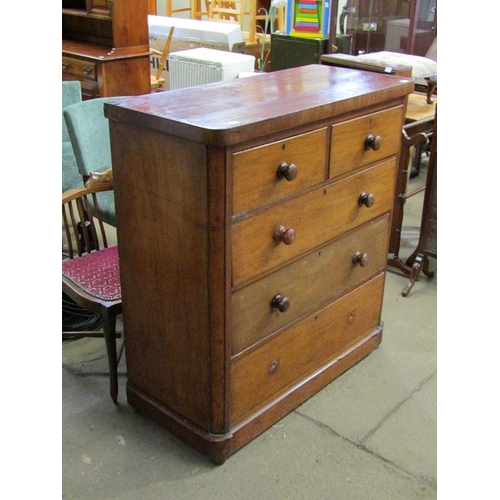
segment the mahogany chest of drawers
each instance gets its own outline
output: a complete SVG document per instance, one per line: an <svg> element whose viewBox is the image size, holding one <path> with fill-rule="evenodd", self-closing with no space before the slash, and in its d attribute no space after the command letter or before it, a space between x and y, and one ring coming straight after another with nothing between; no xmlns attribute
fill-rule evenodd
<svg viewBox="0 0 500 500"><path fill-rule="evenodd" d="M105 107L110 123L123 300L123 315L127 364L127 397L130 404L209 457L218 464L379 346L382 334L381 312L391 215L394 199L397 162L407 94L413 90L413 82L398 77L318 65L311 65L251 77L128 99Z"/></svg>

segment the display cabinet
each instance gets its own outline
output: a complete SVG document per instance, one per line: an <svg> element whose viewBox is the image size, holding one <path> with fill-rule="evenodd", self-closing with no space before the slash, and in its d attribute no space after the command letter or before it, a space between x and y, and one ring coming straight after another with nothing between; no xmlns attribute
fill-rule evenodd
<svg viewBox="0 0 500 500"><path fill-rule="evenodd" d="M148 27L147 23L148 3L144 0L62 0L62 80L80 80L84 98L124 95L138 95L150 92L150 71Z"/></svg>
<svg viewBox="0 0 500 500"><path fill-rule="evenodd" d="M430 47L437 34L437 0L334 0L332 7L330 40L338 52L356 55L363 53L382 51L398 52L424 56Z"/></svg>

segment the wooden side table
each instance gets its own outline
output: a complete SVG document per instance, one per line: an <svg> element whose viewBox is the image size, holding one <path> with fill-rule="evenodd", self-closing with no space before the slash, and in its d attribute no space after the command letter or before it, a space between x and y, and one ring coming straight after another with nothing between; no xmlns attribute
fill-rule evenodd
<svg viewBox="0 0 500 500"><path fill-rule="evenodd" d="M409 294L421 271L430 278L435 274L429 271L429 257L437 258L437 111L436 111L433 129L433 136L427 174L425 196L423 206L419 241L416 248L405 263L412 268L408 285L403 289L402 294L405 297Z"/></svg>
<svg viewBox="0 0 500 500"><path fill-rule="evenodd" d="M399 161L398 176L396 184L396 193L390 240L388 265L397 269L406 275L411 277L413 263L409 259L405 262L400 259L399 254L403 229L404 207L407 199L427 189L425 185L408 192L408 183L411 166L411 148L415 148L415 158L419 159L422 153L423 146L429 141L436 142L434 135L437 98L433 104L427 104L425 95L413 93L409 96L407 109L405 117L405 124L402 131L402 146ZM433 275L425 265L424 272L429 278Z"/></svg>

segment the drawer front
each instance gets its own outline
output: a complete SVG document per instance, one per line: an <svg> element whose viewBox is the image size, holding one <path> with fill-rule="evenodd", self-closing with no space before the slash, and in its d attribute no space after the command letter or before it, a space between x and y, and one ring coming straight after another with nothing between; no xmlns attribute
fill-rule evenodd
<svg viewBox="0 0 500 500"><path fill-rule="evenodd" d="M99 90L98 83L90 81L77 79L80 81L81 85L82 99L92 98L99 97ZM62 80L70 81L75 80L75 77L68 76Z"/></svg>
<svg viewBox="0 0 500 500"><path fill-rule="evenodd" d="M400 147L403 121L403 106L398 106L387 110L371 114L334 125L331 129L331 147L329 171L329 178L333 178L374 162L378 161L398 153Z"/></svg>
<svg viewBox="0 0 500 500"><path fill-rule="evenodd" d="M372 219L392 210L395 185L396 159L392 158L331 185L315 190L300 197L284 202L257 215L234 223L232 227L232 274L233 286L237 286L250 279L265 273L294 259L356 227ZM361 201L367 194L374 203L367 208ZM294 240L289 236L294 234Z"/></svg>
<svg viewBox="0 0 500 500"><path fill-rule="evenodd" d="M386 214L350 232L329 244L268 276L234 293L231 298L231 350L234 355L311 311L333 300L384 268L386 263L389 228L389 214Z"/></svg>
<svg viewBox="0 0 500 500"><path fill-rule="evenodd" d="M71 75L77 77L78 79L82 78L92 80L97 80L97 64L81 59L63 56L62 61L62 71L63 77Z"/></svg>
<svg viewBox="0 0 500 500"><path fill-rule="evenodd" d="M384 275L380 274L368 282L316 313L290 328L252 352L233 361L230 370L231 407L230 412L232 425L242 420L292 387L343 352L349 344L372 332L379 325L384 283Z"/></svg>
<svg viewBox="0 0 500 500"><path fill-rule="evenodd" d="M327 152L327 128L322 129L236 153L232 154L233 174L233 214L235 215L279 199L308 187L324 181L326 172Z"/></svg>

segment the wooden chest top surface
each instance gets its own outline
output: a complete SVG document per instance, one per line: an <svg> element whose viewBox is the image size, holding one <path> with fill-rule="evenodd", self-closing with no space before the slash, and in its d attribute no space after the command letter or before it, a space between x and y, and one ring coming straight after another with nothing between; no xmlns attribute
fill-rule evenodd
<svg viewBox="0 0 500 500"><path fill-rule="evenodd" d="M257 137L302 125L395 99L401 99L413 90L413 81L408 78L320 65L309 65L288 70L261 74L255 76L159 93L127 98L118 103L105 105L105 113L109 119L124 122L129 122L190 140L216 146L227 146Z"/></svg>

